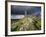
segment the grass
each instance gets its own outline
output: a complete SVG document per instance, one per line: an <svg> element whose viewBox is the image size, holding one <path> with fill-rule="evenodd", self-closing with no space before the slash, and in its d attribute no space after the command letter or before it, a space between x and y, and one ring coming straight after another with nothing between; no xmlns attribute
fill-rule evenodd
<svg viewBox="0 0 46 37"><path fill-rule="evenodd" d="M13 23L11 25L11 31L26 31L37 30L41 30L41 21L40 17L33 16L31 17L25 16L25 17L19 20L16 21L18 22L11 20Z"/></svg>

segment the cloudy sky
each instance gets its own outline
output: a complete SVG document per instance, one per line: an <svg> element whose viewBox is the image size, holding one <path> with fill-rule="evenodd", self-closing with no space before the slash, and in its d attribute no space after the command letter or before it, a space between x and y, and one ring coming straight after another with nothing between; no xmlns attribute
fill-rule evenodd
<svg viewBox="0 0 46 37"><path fill-rule="evenodd" d="M11 15L24 15L26 10L27 14L31 14L29 15L34 14L40 14L41 12L41 7L35 6L23 6L11 5Z"/></svg>

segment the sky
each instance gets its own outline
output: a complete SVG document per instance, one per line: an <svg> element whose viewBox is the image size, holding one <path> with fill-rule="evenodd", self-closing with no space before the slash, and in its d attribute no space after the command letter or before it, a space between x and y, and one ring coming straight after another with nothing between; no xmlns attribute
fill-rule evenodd
<svg viewBox="0 0 46 37"><path fill-rule="evenodd" d="M36 15L41 13L41 7L35 6L23 6L11 5L11 15L24 15L26 10L27 14L28 15L35 14Z"/></svg>

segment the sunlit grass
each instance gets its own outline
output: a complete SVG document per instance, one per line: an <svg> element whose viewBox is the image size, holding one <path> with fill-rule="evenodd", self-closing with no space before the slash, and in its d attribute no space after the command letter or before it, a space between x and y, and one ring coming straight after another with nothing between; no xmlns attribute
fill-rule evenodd
<svg viewBox="0 0 46 37"><path fill-rule="evenodd" d="M11 26L11 31L27 31L36 30L40 30L41 28L41 21L40 17L33 16L31 17L25 16L25 17L21 19L16 22L14 21ZM11 19L11 21L12 21L12 20Z"/></svg>

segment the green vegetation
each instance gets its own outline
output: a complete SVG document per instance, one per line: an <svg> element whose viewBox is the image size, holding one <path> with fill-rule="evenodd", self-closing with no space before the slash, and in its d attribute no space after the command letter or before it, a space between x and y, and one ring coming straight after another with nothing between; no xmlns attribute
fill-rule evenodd
<svg viewBox="0 0 46 37"><path fill-rule="evenodd" d="M40 30L41 28L41 18L39 17L34 16L28 17L30 16L25 16L23 19L19 20L16 22L14 21L11 25L11 31L27 31L36 30Z"/></svg>

